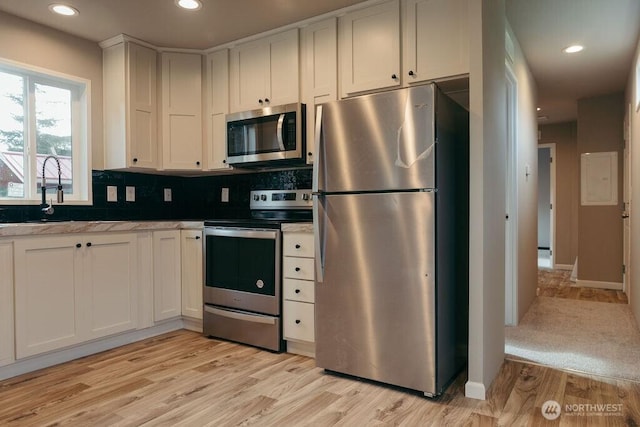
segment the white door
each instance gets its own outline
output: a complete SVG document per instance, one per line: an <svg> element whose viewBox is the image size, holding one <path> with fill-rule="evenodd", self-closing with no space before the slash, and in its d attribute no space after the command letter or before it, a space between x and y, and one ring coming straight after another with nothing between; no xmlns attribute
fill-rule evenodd
<svg viewBox="0 0 640 427"><path fill-rule="evenodd" d="M75 344L83 341L82 330L83 326L81 317L82 295L80 290L82 285L82 235L26 238L14 241L15 271L15 291L16 355L18 359Z"/></svg>
<svg viewBox="0 0 640 427"><path fill-rule="evenodd" d="M133 329L137 326L138 303L137 299L138 291L137 280L138 272L136 233L116 234L88 236L84 248L84 269L83 306L89 338L97 338Z"/></svg>
<svg viewBox="0 0 640 427"><path fill-rule="evenodd" d="M631 165L630 161L631 157L631 128L630 117L633 109L629 103L624 122L624 150L623 155L624 159L623 164L623 194L624 210L622 215L623 223L623 289L627 294L628 298L630 298L631 263L630 262L630 238L631 234L630 227L631 197L631 188L632 184L631 177Z"/></svg>
<svg viewBox="0 0 640 427"><path fill-rule="evenodd" d="M505 229L505 325L517 325L519 315L518 310L518 266L517 203L517 135L516 128L517 106L517 80L511 68L507 63L506 69L507 123L507 157L506 161L507 167L506 198Z"/></svg>
<svg viewBox="0 0 640 427"><path fill-rule="evenodd" d="M180 316L182 311L181 298L181 265L180 230L169 230L167 231L157 231L153 233L154 284L154 321L159 321L175 317Z"/></svg>

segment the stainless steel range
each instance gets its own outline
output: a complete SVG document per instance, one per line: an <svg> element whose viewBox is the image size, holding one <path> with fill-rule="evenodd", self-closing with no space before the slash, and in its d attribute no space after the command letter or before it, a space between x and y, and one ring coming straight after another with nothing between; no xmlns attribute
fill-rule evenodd
<svg viewBox="0 0 640 427"><path fill-rule="evenodd" d="M282 311L281 292L282 285L281 274L281 236L280 225L285 222L300 222L311 221L312 213L311 190L264 190L250 192L251 217L243 219L222 219L205 221L205 255L204 311L203 330L205 335L253 345L275 351L283 351L281 315Z"/></svg>

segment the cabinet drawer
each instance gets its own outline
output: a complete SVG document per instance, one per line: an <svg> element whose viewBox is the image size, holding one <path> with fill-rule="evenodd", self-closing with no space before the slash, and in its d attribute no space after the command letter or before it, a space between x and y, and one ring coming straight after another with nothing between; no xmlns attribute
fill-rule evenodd
<svg viewBox="0 0 640 427"><path fill-rule="evenodd" d="M283 291L284 299L287 300L314 303L314 281L309 281L285 278L283 282L283 286L284 292Z"/></svg>
<svg viewBox="0 0 640 427"><path fill-rule="evenodd" d="M313 234L307 233L287 232L284 236L283 252L285 256L306 257L314 257L314 238Z"/></svg>
<svg viewBox="0 0 640 427"><path fill-rule="evenodd" d="M292 301L284 301L283 326L284 324L284 338L313 342L315 341L314 324L314 304Z"/></svg>
<svg viewBox="0 0 640 427"><path fill-rule="evenodd" d="M288 278L308 280L314 280L314 258L283 257L283 277Z"/></svg>

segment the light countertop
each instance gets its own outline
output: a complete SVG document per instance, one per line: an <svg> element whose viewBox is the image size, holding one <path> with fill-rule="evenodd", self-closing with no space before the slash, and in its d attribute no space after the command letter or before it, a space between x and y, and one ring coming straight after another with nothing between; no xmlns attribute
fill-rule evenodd
<svg viewBox="0 0 640 427"><path fill-rule="evenodd" d="M95 232L114 232L147 231L174 229L178 230L183 229L199 229L203 228L203 221L195 221L160 220L142 221L128 221L67 221L43 223L0 223L0 237L21 236L48 234L86 233Z"/></svg>

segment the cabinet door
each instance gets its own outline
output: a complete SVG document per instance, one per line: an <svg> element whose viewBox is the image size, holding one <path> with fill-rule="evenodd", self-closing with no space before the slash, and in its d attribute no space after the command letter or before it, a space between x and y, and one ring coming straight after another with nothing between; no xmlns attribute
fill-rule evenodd
<svg viewBox="0 0 640 427"><path fill-rule="evenodd" d="M82 333L83 321L80 308L83 302L81 298L82 262L82 236L49 237L27 238L14 241L15 281L15 289L16 355L18 359L78 343L84 338Z"/></svg>
<svg viewBox="0 0 640 427"><path fill-rule="evenodd" d="M162 125L163 169L174 170L202 170L202 57L198 54L171 53L163 53L162 58Z"/></svg>
<svg viewBox="0 0 640 427"><path fill-rule="evenodd" d="M137 244L135 233L111 234L105 235L86 235L84 246L84 277L82 290L84 303L82 307L86 321L85 325L88 329L88 338L93 339L137 328L138 300L138 277Z"/></svg>
<svg viewBox="0 0 640 427"><path fill-rule="evenodd" d="M399 5L398 0L394 0L389 2L352 12L340 18L340 24L339 46L341 63L340 70L341 93L343 97L366 91L400 86L400 36Z"/></svg>
<svg viewBox="0 0 640 427"><path fill-rule="evenodd" d="M0 242L0 366L11 363L15 360L14 345L14 296L13 292L14 286L13 281L14 277L13 272L13 246L12 242Z"/></svg>
<svg viewBox="0 0 640 427"><path fill-rule="evenodd" d="M307 164L313 163L313 157L315 149L315 105L337 99L337 22L335 17L311 25L302 29L303 60L301 69L302 91L302 100L306 105L307 117L306 126Z"/></svg>
<svg viewBox="0 0 640 427"><path fill-rule="evenodd" d="M168 231L157 231L153 233L154 280L154 321L160 321L181 315L181 265L180 230L170 230Z"/></svg>
<svg viewBox="0 0 640 427"><path fill-rule="evenodd" d="M405 10L406 34L404 48L404 64L403 69L405 81L409 84L469 73L468 6L468 0L406 0Z"/></svg>
<svg viewBox="0 0 640 427"><path fill-rule="evenodd" d="M264 107L265 99L269 97L266 91L268 86L269 72L269 45L263 40L256 40L231 49L230 54L230 108L231 112L235 112L251 110Z"/></svg>
<svg viewBox="0 0 640 427"><path fill-rule="evenodd" d="M209 54L207 57L206 69L207 75L207 124L207 160L206 169L211 170L230 169L226 161L226 126L225 115L229 110L229 51L226 49Z"/></svg>
<svg viewBox="0 0 640 427"><path fill-rule="evenodd" d="M133 43L128 43L128 60L129 68L128 72L129 90L129 120L130 124L128 138L130 150L128 157L131 166L145 168L157 168L157 122L156 75L157 69L156 52L152 49L137 45Z"/></svg>
<svg viewBox="0 0 640 427"><path fill-rule="evenodd" d="M203 242L201 230L182 230L181 235L182 283L182 315L198 319L202 319L203 304Z"/></svg>
<svg viewBox="0 0 640 427"><path fill-rule="evenodd" d="M266 95L268 101L264 106L273 106L299 102L299 54L298 29L294 29L274 36L269 39L269 78L267 81L269 85Z"/></svg>

